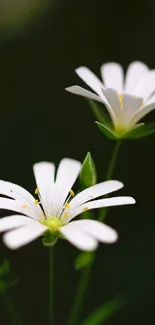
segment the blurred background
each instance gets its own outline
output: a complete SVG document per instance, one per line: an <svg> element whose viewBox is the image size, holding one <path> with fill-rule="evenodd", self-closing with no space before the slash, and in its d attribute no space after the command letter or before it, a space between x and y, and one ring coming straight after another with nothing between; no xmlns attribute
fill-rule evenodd
<svg viewBox="0 0 155 325"><path fill-rule="evenodd" d="M91 152L98 169L98 180L103 182L115 142L105 139L94 124L94 117L86 100L65 92L65 87L75 84L83 85L73 71L79 66L86 65L99 76L99 69L101 64L108 61L115 61L122 64L125 70L131 61L141 60L155 69L155 2L150 0L135 1L73 0L1 0L0 5L0 82L1 86L0 99L0 178L19 184L34 193L35 183L32 172L32 163L46 159L57 163L65 156L83 161L87 151ZM155 262L154 248L155 244L155 135L144 139L124 142L119 155L113 177L125 183L125 188L117 194L131 195L137 199L137 206L123 207L112 207L105 222L118 230L120 240L114 245L99 245L91 280L82 315L83 320L93 309L119 293L125 293L129 299L125 308L109 319L106 325L154 324ZM5 248L0 237L0 263L5 258L9 259L13 272L19 278L19 284L12 293L16 304L19 306L24 325L48 324L49 255L48 249L43 247L40 239L16 252L12 252ZM65 325L74 297L80 273L74 271L74 260L79 252L65 241L59 241L55 248L55 325ZM7 325L12 324L0 299L0 324ZM155 121L155 112L152 112L144 121Z"/></svg>

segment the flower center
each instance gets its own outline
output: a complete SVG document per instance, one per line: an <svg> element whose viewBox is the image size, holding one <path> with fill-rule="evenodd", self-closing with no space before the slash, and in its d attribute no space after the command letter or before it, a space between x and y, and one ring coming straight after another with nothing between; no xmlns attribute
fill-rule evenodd
<svg viewBox="0 0 155 325"><path fill-rule="evenodd" d="M64 225L64 221L61 220L55 217L51 217L43 221L40 222L45 225L51 230L57 230L62 226Z"/></svg>

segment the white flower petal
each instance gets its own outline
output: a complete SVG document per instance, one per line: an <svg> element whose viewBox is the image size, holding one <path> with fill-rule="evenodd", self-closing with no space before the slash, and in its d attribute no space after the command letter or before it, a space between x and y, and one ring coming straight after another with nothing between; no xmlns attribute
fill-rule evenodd
<svg viewBox="0 0 155 325"><path fill-rule="evenodd" d="M90 99L98 101L103 103L103 100L97 95L92 92L89 91L84 88L80 87L80 86L75 85L67 88L65 89L71 93L79 95Z"/></svg>
<svg viewBox="0 0 155 325"><path fill-rule="evenodd" d="M118 96L117 92L113 89L107 88L108 89L102 88L102 91L105 97L109 104L109 109L107 105L106 105L112 120L115 126L117 126L121 117L122 111L120 102Z"/></svg>
<svg viewBox="0 0 155 325"><path fill-rule="evenodd" d="M91 88L100 96L102 97L102 93L101 88L103 85L101 81L99 79L91 70L86 67L79 67L79 68L75 70L79 77Z"/></svg>
<svg viewBox="0 0 155 325"><path fill-rule="evenodd" d="M115 119L115 115L112 108L111 107L103 93L104 86L103 88L102 86L102 97L100 97L97 95L81 87L77 86L74 86L66 88L66 90L74 94L75 94L85 97L89 99L95 100L104 104L105 104L106 107L110 116L114 123L115 123L116 117Z"/></svg>
<svg viewBox="0 0 155 325"><path fill-rule="evenodd" d="M113 192L120 189L124 186L121 182L113 180L109 180L101 183L99 183L86 189L78 194L71 200L70 205L70 210L77 207L82 204L96 198Z"/></svg>
<svg viewBox="0 0 155 325"><path fill-rule="evenodd" d="M134 91L134 95L139 97L143 97L144 99L144 104L148 99L155 91L155 70L151 70L142 78L141 79L137 86L135 87Z"/></svg>
<svg viewBox="0 0 155 325"><path fill-rule="evenodd" d="M78 161L72 159L66 158L65 158L61 160L61 161L58 168L56 180L55 185L54 200L54 204L53 211L51 211L52 215L58 217L62 211L63 205L69 193L69 192L73 185L80 171L81 167L81 163Z"/></svg>
<svg viewBox="0 0 155 325"><path fill-rule="evenodd" d="M12 199L0 198L0 209L4 209L18 212L30 217L34 219L42 219L43 215L43 213L40 207L33 204L33 206L30 205L30 206L24 204L24 205L19 201L14 200Z"/></svg>
<svg viewBox="0 0 155 325"><path fill-rule="evenodd" d="M33 166L34 175L35 177L37 186L39 190L39 193L41 197L41 202L45 211L46 215L50 215L49 214L53 205L53 201L54 185L55 166L53 163L47 162L38 162L40 163L35 163Z"/></svg>
<svg viewBox="0 0 155 325"><path fill-rule="evenodd" d="M145 116L153 110L155 109L155 102L150 104L149 104L145 106L140 109L139 110L133 117L131 121L130 125L134 125L135 124Z"/></svg>
<svg viewBox="0 0 155 325"><path fill-rule="evenodd" d="M147 105L155 102L155 94L153 94L153 95L149 97L149 99L145 101L145 105Z"/></svg>
<svg viewBox="0 0 155 325"><path fill-rule="evenodd" d="M121 109L120 101L119 100L117 91L113 90L115 89L107 88L103 88L102 90L108 102L112 108L115 113L118 114L120 113Z"/></svg>
<svg viewBox="0 0 155 325"><path fill-rule="evenodd" d="M16 200L21 202L21 204L33 205L35 200L33 196L26 190L20 186L13 183L1 180L0 181L0 194L8 196Z"/></svg>
<svg viewBox="0 0 155 325"><path fill-rule="evenodd" d="M64 237L76 247L81 250L87 251L91 251L96 249L98 245L98 243L94 238L78 227L74 226L73 222L60 228L60 231Z"/></svg>
<svg viewBox="0 0 155 325"><path fill-rule="evenodd" d="M113 229L107 225L95 220L88 220L84 219L86 220L80 220L71 222L71 225L82 231L86 232L86 233L94 238L98 241L100 241L104 243L114 243L118 238L117 232Z"/></svg>
<svg viewBox="0 0 155 325"><path fill-rule="evenodd" d="M133 93L136 86L141 80L141 78L143 78L148 73L149 69L144 63L139 61L134 61L136 62L132 62L128 67L126 74L125 80L125 84L124 91L129 94L131 94Z"/></svg>
<svg viewBox="0 0 155 325"><path fill-rule="evenodd" d="M97 200L91 201L74 208L69 211L69 216L67 220L68 222L74 218L78 215L86 211L87 210L95 209L104 207L117 206L122 205L135 204L135 200L131 197L127 197L124 196L120 197L116 197L104 199Z"/></svg>
<svg viewBox="0 0 155 325"><path fill-rule="evenodd" d="M132 118L135 115L142 105L143 101L143 98L131 96L131 95L124 94L123 96L122 107L123 112L122 113L122 123L127 124L129 125Z"/></svg>
<svg viewBox="0 0 155 325"><path fill-rule="evenodd" d="M7 247L11 249L17 249L29 243L37 238L47 230L47 227L44 226L38 223L38 225L35 221L35 225L28 226L24 226L20 228L10 231L4 234L3 239L4 242Z"/></svg>
<svg viewBox="0 0 155 325"><path fill-rule="evenodd" d="M33 220L29 218L22 215L13 215L11 216L4 217L0 219L0 232L3 232L14 228L18 228L22 226L30 225L38 222L35 220Z"/></svg>
<svg viewBox="0 0 155 325"><path fill-rule="evenodd" d="M101 67L101 74L104 84L107 88L112 88L118 92L120 94L122 93L123 89L123 78L124 80L123 70L122 66L116 63L112 62L104 64Z"/></svg>

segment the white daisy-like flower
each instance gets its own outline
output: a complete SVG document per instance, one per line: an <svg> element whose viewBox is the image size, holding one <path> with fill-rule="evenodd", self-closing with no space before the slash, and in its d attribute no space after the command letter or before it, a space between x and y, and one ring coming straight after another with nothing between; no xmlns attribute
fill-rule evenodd
<svg viewBox="0 0 155 325"><path fill-rule="evenodd" d="M130 204L134 204L135 200L131 197L117 197L94 200L99 197L117 190L124 186L121 182L112 180L100 183L86 189L75 196L72 187L81 169L81 163L75 160L65 158L60 161L55 181L55 164L48 162L41 162L34 164L33 169L37 185L35 192L38 196L38 200L33 197L28 191L21 187L12 183L4 181L0 181L0 194L11 198L0 197L0 209L5 209L18 212L22 215L14 215L5 217L0 219L0 232L5 232L3 239L5 244L12 249L16 249L27 244L43 234L50 233L54 239L62 236L78 248L87 251L96 249L99 241L107 243L114 243L117 239L117 235L116 231L101 222L94 220L84 220L72 221L72 219L86 210L104 207Z"/></svg>
<svg viewBox="0 0 155 325"><path fill-rule="evenodd" d="M105 104L112 121L115 134L121 135L140 125L141 124L135 124L140 121L143 117L154 109L155 109L155 70L150 70L143 62L135 61L129 65L124 79L124 75L122 66L114 62L103 64L101 67L101 73L102 81L91 71L86 67L80 67L75 71L78 75L95 93L89 91L79 86L74 86L66 88L66 90L72 93L83 96L88 98Z"/></svg>

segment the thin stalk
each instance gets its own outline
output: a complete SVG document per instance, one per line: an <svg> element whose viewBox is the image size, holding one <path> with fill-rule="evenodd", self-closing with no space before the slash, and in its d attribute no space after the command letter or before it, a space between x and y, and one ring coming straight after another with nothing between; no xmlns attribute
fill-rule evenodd
<svg viewBox="0 0 155 325"><path fill-rule="evenodd" d="M116 161L118 154L121 144L121 141L117 141L115 146L114 149L109 165L108 170L106 176L106 180L110 180L112 178L114 169L116 162ZM101 208L99 215L98 220L101 221L105 220L107 213L108 209L107 208L103 208L102 210ZM109 196L107 195L104 197L106 198Z"/></svg>
<svg viewBox="0 0 155 325"><path fill-rule="evenodd" d="M112 179L111 178L113 175L113 173L116 161L120 147L122 142L120 141L122 140L118 140L116 143L115 148L114 146L114 150L109 164L108 170L106 176L106 180Z"/></svg>
<svg viewBox="0 0 155 325"><path fill-rule="evenodd" d="M53 289L54 285L53 287L54 279L54 260L53 247L50 247L49 250L49 283L50 281L49 286L49 325L54 325L54 312L53 314L54 310L54 287Z"/></svg>
<svg viewBox="0 0 155 325"><path fill-rule="evenodd" d="M3 300L5 307L7 310L8 314L10 317L12 325L22 325L22 321L21 320L20 315L10 295L6 292L5 292L3 296Z"/></svg>
<svg viewBox="0 0 155 325"><path fill-rule="evenodd" d="M91 268L91 266L87 266L82 272L82 273L79 284L78 283L78 288L76 296L74 302L73 306L68 323L68 325L75 325L80 323L78 322L82 307L82 306L84 299L87 287L87 282L88 284Z"/></svg>
<svg viewBox="0 0 155 325"><path fill-rule="evenodd" d="M75 298L71 314L69 320L68 325L77 325L80 323L78 322L80 315L81 311L88 285L93 264L92 262L92 264L88 266L83 270L82 269L82 274L80 280ZM106 177L106 180L108 180L112 177L116 161L119 150L121 143L121 141L117 141L110 161ZM103 219L105 219L107 213L107 209L102 210L102 214L100 215L99 216L98 220L103 221ZM94 252L91 253L95 256Z"/></svg>

